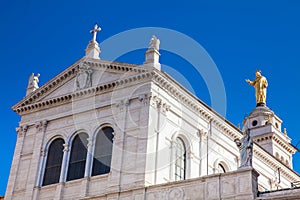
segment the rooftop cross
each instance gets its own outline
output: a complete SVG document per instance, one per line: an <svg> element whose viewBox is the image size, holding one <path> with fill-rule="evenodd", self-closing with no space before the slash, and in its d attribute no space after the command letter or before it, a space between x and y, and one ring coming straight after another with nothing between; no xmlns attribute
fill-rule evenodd
<svg viewBox="0 0 300 200"><path fill-rule="evenodd" d="M101 29L97 24L97 23L94 25L94 29L89 31L91 32L90 33L94 34L93 35L92 41L95 42L96 42L96 38L97 32L100 32L101 30Z"/></svg>

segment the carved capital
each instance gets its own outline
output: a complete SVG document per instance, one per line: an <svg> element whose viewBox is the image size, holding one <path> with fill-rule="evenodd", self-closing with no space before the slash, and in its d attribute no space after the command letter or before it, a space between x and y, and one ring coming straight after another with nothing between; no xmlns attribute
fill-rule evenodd
<svg viewBox="0 0 300 200"><path fill-rule="evenodd" d="M45 119L44 121L40 121L35 123L36 128L38 132L44 132L46 129L48 123Z"/></svg>
<svg viewBox="0 0 300 200"><path fill-rule="evenodd" d="M114 138L113 136L113 141L117 141L121 139L121 134L119 133L113 132Z"/></svg>
<svg viewBox="0 0 300 200"><path fill-rule="evenodd" d="M29 125L23 125L25 126L21 126L16 128L16 132L18 133L18 137L23 137L26 133L29 127L27 126Z"/></svg>
<svg viewBox="0 0 300 200"><path fill-rule="evenodd" d="M165 114L170 110L170 105L166 104L168 103L163 103L161 107L161 112Z"/></svg>
<svg viewBox="0 0 300 200"><path fill-rule="evenodd" d="M40 156L43 157L47 156L46 155L46 148L41 148Z"/></svg>
<svg viewBox="0 0 300 200"><path fill-rule="evenodd" d="M148 105L150 101L151 95L149 94L142 94L141 96L140 94L138 98L140 102L144 105Z"/></svg>
<svg viewBox="0 0 300 200"><path fill-rule="evenodd" d="M202 129L200 130L199 131L200 135L199 136L203 138L206 138L208 135L207 131L205 131Z"/></svg>
<svg viewBox="0 0 300 200"><path fill-rule="evenodd" d="M68 152L69 150L69 145L65 143L66 144L63 144L64 149L63 150L64 152Z"/></svg>
<svg viewBox="0 0 300 200"><path fill-rule="evenodd" d="M93 145L93 138L87 138L88 143L87 146L89 147Z"/></svg>
<svg viewBox="0 0 300 200"><path fill-rule="evenodd" d="M162 101L162 99L156 96L153 96L151 99L151 104L150 102L151 106L152 106L156 109L164 114L166 114L170 109L170 105L169 105L165 102Z"/></svg>
<svg viewBox="0 0 300 200"><path fill-rule="evenodd" d="M130 100L126 98L127 99L124 99L120 101L117 103L116 102L116 106L120 111L124 111L127 106L129 105L130 101Z"/></svg>
<svg viewBox="0 0 300 200"><path fill-rule="evenodd" d="M151 97L150 103L151 105L152 106L156 109L160 109L162 101L162 99L156 96L155 96Z"/></svg>
<svg viewBox="0 0 300 200"><path fill-rule="evenodd" d="M193 159L194 157L194 153L189 150L187 153L188 160L189 159Z"/></svg>

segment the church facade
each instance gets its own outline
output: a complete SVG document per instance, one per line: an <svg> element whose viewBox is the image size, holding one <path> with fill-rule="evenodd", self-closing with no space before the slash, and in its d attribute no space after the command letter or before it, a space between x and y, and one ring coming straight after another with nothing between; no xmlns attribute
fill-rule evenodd
<svg viewBox="0 0 300 200"><path fill-rule="evenodd" d="M159 39L152 37L144 63L139 65L106 61L99 58L100 49L95 37L100 28L96 25L92 31L93 37L86 49L86 55L39 88L38 83L39 74L31 76L25 98L12 107L21 117L20 125L17 129L18 136L11 168L5 199L143 199L282 199L286 197L290 199L299 199L300 191L295 184L300 181L300 176L293 169L292 156L297 150L290 144L291 140L281 128L282 120L271 110L264 105L259 105L245 118L242 131L225 119L169 76L161 71L159 60ZM253 142L249 148L251 152L249 164L245 167L240 167L242 156L236 142L242 140L248 130Z"/></svg>

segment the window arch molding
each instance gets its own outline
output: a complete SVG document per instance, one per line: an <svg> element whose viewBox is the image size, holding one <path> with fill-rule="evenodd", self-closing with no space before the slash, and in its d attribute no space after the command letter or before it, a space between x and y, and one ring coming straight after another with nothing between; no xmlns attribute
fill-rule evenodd
<svg viewBox="0 0 300 200"><path fill-rule="evenodd" d="M97 137L97 135L101 129L106 128L104 127L109 127L113 129L114 131L113 135L114 134L115 136L115 130L116 130L114 126L111 124L113 123L107 122L103 123L101 123L101 125L97 127L93 133L92 137L93 139L93 141L95 141ZM93 146L95 146L94 144Z"/></svg>
<svg viewBox="0 0 300 200"><path fill-rule="evenodd" d="M87 147L88 142L88 138L90 137L88 133L89 132L84 129L80 129L76 131L69 137L68 142L69 149L66 163L67 163L65 171L66 176L64 181L69 181L78 179L77 177L75 178L72 177L73 172L69 170L74 170L70 168L75 168L72 165L71 167L69 166L74 164L75 161L76 163L78 159L75 158L75 155L72 156L73 151L75 151L74 148L73 144L75 141L76 140L81 140L81 144L85 146L84 150L85 150L80 157L86 160L82 160L82 164L84 161L84 168L83 172L79 172L84 174L79 177L82 178L85 176L85 171L87 170L88 146ZM77 135L79 138L83 136L82 140L80 139L77 139ZM78 142L77 145L78 147ZM85 153L85 157L84 155Z"/></svg>
<svg viewBox="0 0 300 200"><path fill-rule="evenodd" d="M47 163L49 158L49 149L53 143L54 142L58 140L62 140L62 145L65 144L66 142L66 141L63 135L59 134L57 134L51 137L51 138L46 140L47 142L45 143L41 153L42 153L43 158L40 164L40 173L37 183L38 186L42 186L43 184L46 171L47 167ZM62 150L61 154L62 158L61 159L60 168L59 177L60 179L62 168L63 168L62 164L63 160L63 146L62 146ZM58 180L59 183L59 178ZM47 183L46 185L48 185Z"/></svg>
<svg viewBox="0 0 300 200"><path fill-rule="evenodd" d="M103 123L94 131L93 136L93 143L92 147L90 172L89 176L94 176L104 174L110 173L109 172L112 164L113 150L114 147L113 142L115 134L115 129L112 125L111 123ZM100 139L99 142L97 139L98 137L102 137L98 135L102 133L104 134L105 133L101 131L104 129L106 129L107 128L112 130L111 135L112 133L112 143L110 143L111 145L108 144L107 148L111 148L111 150L107 152L106 151L107 155L106 156L108 160L107 161L108 163L110 159L109 167L104 167L105 169L101 172L96 172L94 168L95 167L101 168L102 167L98 165L100 165L104 166L105 164L103 165L98 162L96 163L95 159L98 159L95 157L99 156L98 161L103 158L103 160L105 156L103 155L98 155L101 154L101 150L99 146L100 145L101 147L101 144L97 144L97 142L101 143Z"/></svg>
<svg viewBox="0 0 300 200"><path fill-rule="evenodd" d="M230 165L222 158L218 158L214 163L214 173L224 173L222 172L221 172L218 170L220 166L218 165L221 165L223 169L223 171L224 169L226 173L227 172L231 171Z"/></svg>
<svg viewBox="0 0 300 200"><path fill-rule="evenodd" d="M90 135L88 131L86 130L88 129L79 128L81 129L75 130L77 131L72 131L72 135L71 133L66 139L68 146L71 147L71 145L76 136L81 133L84 133L88 135L89 138L90 136Z"/></svg>
<svg viewBox="0 0 300 200"><path fill-rule="evenodd" d="M190 178L191 174L191 158L192 146L190 141L191 141L189 137L187 135L180 131L178 131L174 133L171 138L171 156L170 161L171 159L170 166L170 180L176 180L175 178L176 162L176 140L180 139L179 140L183 143L185 150L185 179L186 179Z"/></svg>
<svg viewBox="0 0 300 200"><path fill-rule="evenodd" d="M193 152L193 148L191 144L192 144L191 141L191 140L187 135L180 131L178 131L173 134L171 139L173 143L177 138L179 138L184 142L186 149L187 152L190 153L188 152Z"/></svg>

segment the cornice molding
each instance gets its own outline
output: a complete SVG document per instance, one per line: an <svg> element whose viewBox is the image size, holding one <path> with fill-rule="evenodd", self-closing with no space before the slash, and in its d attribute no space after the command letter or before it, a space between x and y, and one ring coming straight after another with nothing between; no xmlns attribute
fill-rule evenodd
<svg viewBox="0 0 300 200"><path fill-rule="evenodd" d="M239 138L239 140L242 136L242 132L236 127L228 121L221 116L215 111L191 93L184 88L178 83L173 79L162 73L155 70L155 73L153 79L154 82L167 91L170 96L172 96L195 112L198 113L208 122L212 120L213 125L224 132L228 136L233 139L233 140ZM233 129L235 130L237 131L233 131Z"/></svg>
<svg viewBox="0 0 300 200"><path fill-rule="evenodd" d="M126 86L140 80L151 80L167 91L170 96L172 96L180 102L188 107L197 114L199 114L208 122L212 120L213 125L224 132L228 136L233 139L241 138L242 134L240 130L199 99L187 90L172 78L165 74L155 69L147 70L144 68L136 65L98 60L93 59L85 60L81 59L75 63L37 90L28 96L27 96L12 108L16 113L21 114L30 113L41 109L48 108L70 102L71 100L85 96L89 96L106 92L118 87ZM81 62L93 68L117 71L122 73L125 72L134 72L134 74L125 78L100 85L79 90L69 94L42 101L36 102L47 94L54 90L61 85L72 78L76 77Z"/></svg>
<svg viewBox="0 0 300 200"><path fill-rule="evenodd" d="M67 103L73 100L75 100L85 96L92 96L98 94L99 94L110 91L118 87L127 86L132 83L136 81L144 80L146 79L151 80L152 73L150 72L146 72L141 74L135 75L118 80L110 82L104 84L89 88L76 91L72 93L46 100L27 105L21 106L13 110L19 114L23 114L32 112L36 111L40 109L53 107L59 105Z"/></svg>
<svg viewBox="0 0 300 200"><path fill-rule="evenodd" d="M274 141L283 148L290 153L293 154L296 152L296 149L290 144L285 141L283 141L283 139L279 137L276 133L272 132L271 133L260 135L254 136L254 141L258 142L258 143L265 140L272 140Z"/></svg>
<svg viewBox="0 0 300 200"><path fill-rule="evenodd" d="M286 177L292 182L298 181L300 178L299 174L298 174L291 169L286 166L279 161L272 155L269 153L264 149L257 144L254 143L254 147L253 149L254 155L255 155L259 158L265 163L269 166L272 167L277 170L279 168L281 169L281 173Z"/></svg>

